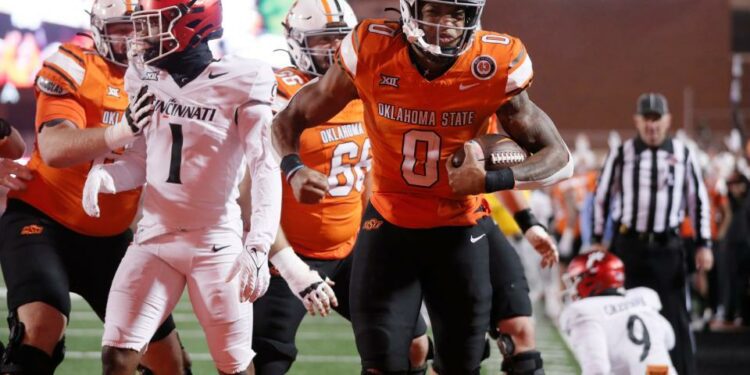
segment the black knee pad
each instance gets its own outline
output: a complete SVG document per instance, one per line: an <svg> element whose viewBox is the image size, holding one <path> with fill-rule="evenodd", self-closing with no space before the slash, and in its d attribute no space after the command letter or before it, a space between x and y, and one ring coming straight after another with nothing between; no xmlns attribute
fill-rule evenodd
<svg viewBox="0 0 750 375"><path fill-rule="evenodd" d="M0 373L7 374L40 375L49 375L53 374L56 368L64 360L65 346L65 339L60 340L55 347L51 356L42 350L33 346L22 344L25 333L25 325L19 320L15 311L9 314L8 318L8 322L10 330L9 337L9 342L2 354L2 359L0 362Z"/></svg>
<svg viewBox="0 0 750 375"><path fill-rule="evenodd" d="M506 357L503 361L501 370L509 375L544 375L543 363L540 352L536 351L527 351L525 352L519 353L509 358Z"/></svg>
<svg viewBox="0 0 750 375"><path fill-rule="evenodd" d="M16 348L12 348L12 353L5 358L3 363L0 367L0 373L7 374L32 375L53 375L58 364L53 359L42 350L32 346L26 345L22 345Z"/></svg>
<svg viewBox="0 0 750 375"><path fill-rule="evenodd" d="M515 344L511 335L500 333L496 339L498 344L498 347L501 353L504 358L512 357L515 350Z"/></svg>

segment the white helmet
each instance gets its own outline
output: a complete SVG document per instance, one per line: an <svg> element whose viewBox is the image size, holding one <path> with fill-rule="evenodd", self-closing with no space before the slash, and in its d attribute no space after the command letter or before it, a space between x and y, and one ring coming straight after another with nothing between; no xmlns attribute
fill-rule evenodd
<svg viewBox="0 0 750 375"><path fill-rule="evenodd" d="M480 30L480 20L486 0L400 0L402 28L408 41L424 51L436 56L447 57L456 57L466 51L472 42L475 31ZM426 3L433 3L460 6L465 12L465 22L463 27L441 25L437 23L428 22L422 19L420 9ZM462 33L460 42L457 46L441 47L439 37L441 29L454 29ZM435 40L429 41L425 39L426 35L423 29L424 25L436 29Z"/></svg>
<svg viewBox="0 0 750 375"><path fill-rule="evenodd" d="M108 35L107 26L114 24L123 24L132 25L130 17L135 7L135 0L95 0L92 7L90 14L91 29L95 46L100 55L112 63L122 66L127 66L127 53L117 54L111 46L115 43L122 43L125 47L127 38L123 36Z"/></svg>
<svg viewBox="0 0 750 375"><path fill-rule="evenodd" d="M313 36L334 35L346 36L357 24L356 16L348 3L344 0L297 0L290 9L283 23L285 30L285 36L290 49L290 54L294 64L302 71L314 75L320 75L324 73L314 62L313 56L327 57L330 64L333 64L335 50L331 48L311 48L308 43L308 38Z"/></svg>

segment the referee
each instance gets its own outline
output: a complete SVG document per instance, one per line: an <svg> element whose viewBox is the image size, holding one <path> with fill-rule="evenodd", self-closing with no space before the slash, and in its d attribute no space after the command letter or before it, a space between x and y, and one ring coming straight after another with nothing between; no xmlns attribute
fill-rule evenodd
<svg viewBox="0 0 750 375"><path fill-rule="evenodd" d="M677 231L687 211L693 220L697 247L695 262L698 270L710 270L714 259L710 250L709 200L695 153L681 141L667 136L671 121L667 101L663 95L656 93L645 93L638 98L634 120L638 135L610 151L598 182L595 194L593 240L592 250L603 250L602 239L607 219L611 217L615 224L615 233L609 249L624 261L626 274L626 288L645 286L657 291L663 305L661 312L673 327L676 337L676 344L670 355L677 372L682 375L695 374L694 350L686 299L686 249ZM641 333L636 333L634 342L647 348Z"/></svg>

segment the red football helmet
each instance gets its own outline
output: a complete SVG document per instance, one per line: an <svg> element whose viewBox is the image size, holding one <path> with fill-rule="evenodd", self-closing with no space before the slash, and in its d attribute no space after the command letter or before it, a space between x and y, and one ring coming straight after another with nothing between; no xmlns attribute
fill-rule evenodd
<svg viewBox="0 0 750 375"><path fill-rule="evenodd" d="M621 260L612 253L599 251L595 251L588 253L579 255L572 259L563 278L568 293L574 300L597 295L609 289L616 289L623 288L625 279L624 266Z"/></svg>
<svg viewBox="0 0 750 375"><path fill-rule="evenodd" d="M141 59L143 63L150 64L170 54L192 48L201 42L221 37L223 31L222 26L222 9L221 0L139 0L137 9L131 16L135 32L135 36L131 46L131 54Z"/></svg>

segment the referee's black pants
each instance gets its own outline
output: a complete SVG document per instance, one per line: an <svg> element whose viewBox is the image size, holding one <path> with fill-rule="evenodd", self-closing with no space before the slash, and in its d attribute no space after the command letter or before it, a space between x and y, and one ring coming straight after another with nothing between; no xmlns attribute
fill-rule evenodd
<svg viewBox="0 0 750 375"><path fill-rule="evenodd" d="M690 320L686 302L686 259L684 246L681 238L675 234L658 239L651 238L634 234L618 234L613 242L611 251L623 260L626 277L625 284L626 288L644 286L654 289L659 295L662 305L661 313L671 324L675 333L676 345L669 353L677 373L681 375L692 375L697 373L694 360L693 337L689 326Z"/></svg>

